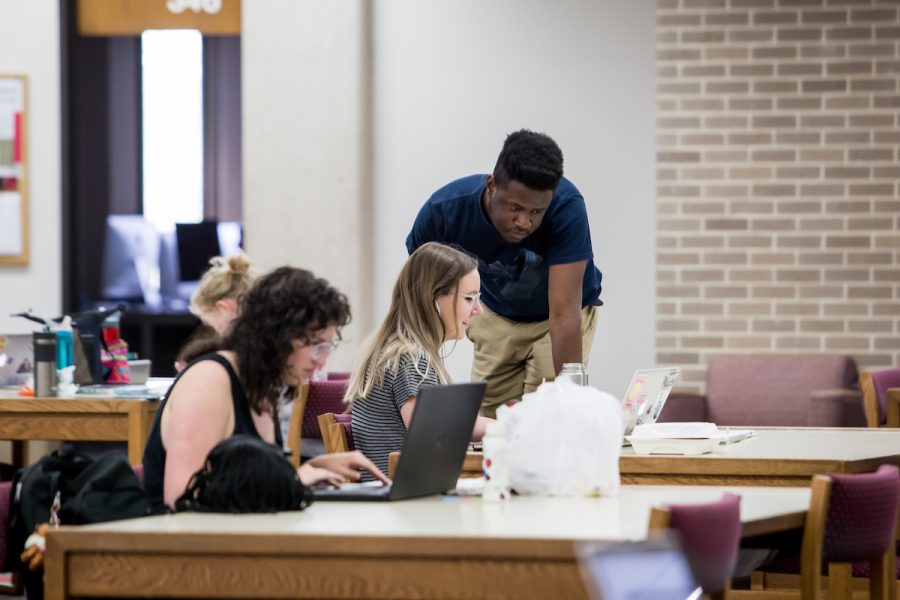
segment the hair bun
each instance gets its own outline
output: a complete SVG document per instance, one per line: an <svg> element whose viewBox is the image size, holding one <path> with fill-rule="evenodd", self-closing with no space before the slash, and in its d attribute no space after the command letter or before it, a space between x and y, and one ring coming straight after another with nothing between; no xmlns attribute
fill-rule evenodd
<svg viewBox="0 0 900 600"><path fill-rule="evenodd" d="M247 255L243 253L239 253L228 258L227 263L228 267L233 274L238 275L248 274L252 268L252 263Z"/></svg>

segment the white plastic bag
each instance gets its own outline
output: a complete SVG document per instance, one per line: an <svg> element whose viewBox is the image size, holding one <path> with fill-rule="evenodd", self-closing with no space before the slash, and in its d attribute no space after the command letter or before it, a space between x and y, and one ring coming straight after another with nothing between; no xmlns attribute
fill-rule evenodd
<svg viewBox="0 0 900 600"><path fill-rule="evenodd" d="M543 383L535 392L525 395L520 403L499 409L496 416L507 428L511 488L522 494L570 496L601 495L617 494L620 485L619 459L623 437L623 430L620 403L614 396L591 387L579 386L568 381Z"/></svg>

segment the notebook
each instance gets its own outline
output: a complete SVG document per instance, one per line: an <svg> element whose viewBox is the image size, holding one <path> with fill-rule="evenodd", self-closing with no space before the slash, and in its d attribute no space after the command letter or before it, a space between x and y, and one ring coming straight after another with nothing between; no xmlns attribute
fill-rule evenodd
<svg viewBox="0 0 900 600"><path fill-rule="evenodd" d="M142 384L96 384L79 387L77 396L86 396L116 398L139 398L151 400L160 400L165 397L175 378L152 377Z"/></svg>
<svg viewBox="0 0 900 600"><path fill-rule="evenodd" d="M397 500L444 493L455 488L486 387L484 382L442 385L423 385L420 389L412 419L409 426L393 480L391 485L346 484L338 488L319 488L312 490L316 500Z"/></svg>
<svg viewBox="0 0 900 600"><path fill-rule="evenodd" d="M20 387L24 385L30 385L33 373L33 347L31 334L14 334L12 335L0 335L0 386Z"/></svg>
<svg viewBox="0 0 900 600"><path fill-rule="evenodd" d="M625 436L630 435L636 426L642 424L655 423L659 416L672 389L680 374L680 368L673 367L639 370L635 371L622 399L622 412L624 431Z"/></svg>

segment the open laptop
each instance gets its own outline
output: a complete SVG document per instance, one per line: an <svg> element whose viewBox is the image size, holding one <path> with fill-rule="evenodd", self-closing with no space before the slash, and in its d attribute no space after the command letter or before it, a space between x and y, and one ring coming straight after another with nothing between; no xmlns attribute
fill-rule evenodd
<svg viewBox="0 0 900 600"><path fill-rule="evenodd" d="M591 600L693 600L701 598L701 591L694 578L687 560L680 549L674 536L668 535L661 537L655 537L642 541L617 544L581 543L576 546L581 573Z"/></svg>
<svg viewBox="0 0 900 600"><path fill-rule="evenodd" d="M484 382L442 385L423 385L420 389L412 419L409 426L393 480L391 485L346 484L338 488L322 488L313 490L316 500L397 500L444 493L455 488L486 387Z"/></svg>
<svg viewBox="0 0 900 600"><path fill-rule="evenodd" d="M18 388L24 385L30 385L33 372L33 347L32 334L13 334L11 335L0 335L0 386Z"/></svg>
<svg viewBox="0 0 900 600"><path fill-rule="evenodd" d="M674 385L680 374L680 369L676 367L639 370L635 371L623 397L621 406L625 436L629 436L637 425L656 422Z"/></svg>

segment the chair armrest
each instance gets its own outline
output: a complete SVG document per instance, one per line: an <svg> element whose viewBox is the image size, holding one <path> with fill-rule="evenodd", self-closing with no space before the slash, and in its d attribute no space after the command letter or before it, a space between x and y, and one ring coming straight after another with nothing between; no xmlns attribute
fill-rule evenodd
<svg viewBox="0 0 900 600"><path fill-rule="evenodd" d="M300 462L301 442L301 432L303 417L305 411L309 390L309 384L303 384L294 399L289 425L287 445L291 453L289 460L295 467L299 467Z"/></svg>
<svg viewBox="0 0 900 600"><path fill-rule="evenodd" d="M388 458L388 471L387 475L389 479L393 479L399 459L400 455L400 451L394 451L389 453Z"/></svg>
<svg viewBox="0 0 900 600"><path fill-rule="evenodd" d="M707 400L705 396L697 394L678 392L672 392L669 396L657 422L703 422L707 420Z"/></svg>
<svg viewBox="0 0 900 600"><path fill-rule="evenodd" d="M833 390L819 390L811 393L807 415L807 425L813 427L867 427L867 420L861 395L857 390L835 389Z"/></svg>
<svg viewBox="0 0 900 600"><path fill-rule="evenodd" d="M887 427L897 428L900 427L900 388L889 388L887 391Z"/></svg>
<svg viewBox="0 0 900 600"><path fill-rule="evenodd" d="M332 448L331 452L347 452L351 450L347 432L344 425L340 423L332 423L329 427L329 432Z"/></svg>
<svg viewBox="0 0 900 600"><path fill-rule="evenodd" d="M333 445L332 432L331 427L335 424L334 419L334 415L331 413L324 413L317 416L317 420L321 434L325 453L330 453L335 452Z"/></svg>
<svg viewBox="0 0 900 600"><path fill-rule="evenodd" d="M863 407L866 417L868 427L879 427L881 420L880 411L872 371L863 371L859 373L859 384L862 397Z"/></svg>

